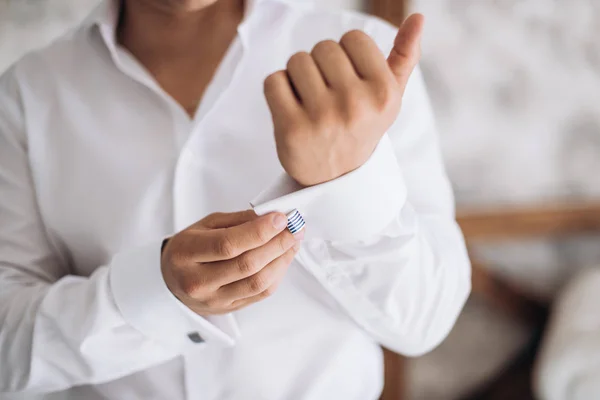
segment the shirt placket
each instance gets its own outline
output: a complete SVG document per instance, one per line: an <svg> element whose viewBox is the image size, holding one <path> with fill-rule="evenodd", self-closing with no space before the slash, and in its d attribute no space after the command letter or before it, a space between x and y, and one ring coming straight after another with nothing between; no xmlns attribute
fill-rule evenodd
<svg viewBox="0 0 600 400"><path fill-rule="evenodd" d="M186 207L185 200L185 187L188 183L183 172L190 168L196 168L197 164L189 161L192 157L197 157L205 135L214 134L210 129L211 120L222 107L222 103L227 99L239 73L242 69L244 58L243 44L238 34L231 46L218 69L214 79L209 85L200 103L193 120L176 114L174 120L177 131L178 147L180 151L175 172L173 190L173 199L174 231L179 231L189 224L185 214ZM203 379L201 371L205 364L202 360L202 355L197 354L184 355L185 390L187 399L214 398L210 395L217 389L214 381L208 382ZM214 318L206 317L210 322L234 337L239 335L239 330L232 316L219 316Z"/></svg>
<svg viewBox="0 0 600 400"><path fill-rule="evenodd" d="M178 188L186 183L185 179L179 179L181 169L192 168L192 164L186 162L187 157L197 156L195 152L189 149L202 145L201 135L209 129L211 115L227 97L242 67L243 57L243 42L238 35L227 52L212 81L209 85L193 119L191 119L182 107L162 89L146 69L129 53L124 49L115 46L111 50L114 62L121 72L150 90L164 101L165 109L169 114L173 125L174 157L176 161L173 189L174 225L174 231L178 231L184 228L178 221L184 219L181 215L181 202L177 200L184 194ZM206 393L210 388L202 384L195 372L200 366L196 361L198 356L197 352L184 357L184 376L186 399L197 399L204 398ZM239 334L237 326L231 317L223 317L211 322L234 337ZM202 352L204 344L200 341L198 347L198 352Z"/></svg>
<svg viewBox="0 0 600 400"><path fill-rule="evenodd" d="M228 97L243 67L247 37L243 36L243 27L234 40L217 70L214 78L207 88L193 119L190 118L184 108L165 92L146 69L126 50L118 47L109 40L110 31L102 32L109 46L113 60L118 68L125 74L151 91L163 100L172 122L176 163L174 177L172 200L174 221L174 233L186 228L185 204L182 200L185 195L184 186L188 183L181 173L182 170L193 168L195 164L189 162L190 158L197 156L202 145L202 137L210 133L210 122L214 113L223 108L222 104ZM205 349L202 338L198 339L198 351L183 356L186 399L205 399L208 392L216 390L215 382L202 383L202 379L197 375L203 364L198 362L202 356L197 354ZM232 315L206 318L217 327L232 337L239 337L239 329ZM243 24L247 30L249 24Z"/></svg>
<svg viewBox="0 0 600 400"><path fill-rule="evenodd" d="M175 170L175 177L173 199L174 197L174 230L178 231L188 226L190 222L185 213L186 207L185 203L181 197L185 191L182 187L187 183L181 171L187 168L196 168L195 164L190 160L200 155L204 140L207 135L215 134L211 130L211 122L219 115L214 115L225 108L223 104L229 96L231 91L235 86L235 82L243 68L245 51L242 39L239 34L230 47L213 80L207 89L206 94L200 104L193 120L187 119L187 130L184 121L175 122L183 130L177 136L187 138L184 142L179 143L180 147L179 157Z"/></svg>

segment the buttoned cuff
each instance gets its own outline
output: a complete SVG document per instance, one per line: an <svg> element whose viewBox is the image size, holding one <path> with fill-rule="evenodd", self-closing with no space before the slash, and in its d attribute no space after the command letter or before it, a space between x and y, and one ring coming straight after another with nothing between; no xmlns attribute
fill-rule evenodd
<svg viewBox="0 0 600 400"><path fill-rule="evenodd" d="M369 238L383 231L400 211L406 200L406 189L390 138L385 134L368 161L357 169L334 180L310 187L303 188L287 174L282 174L271 186L256 197L251 204L257 214L262 215L275 211L287 213L296 208L305 219L307 228L304 238L311 239L354 241Z"/></svg>
<svg viewBox="0 0 600 400"><path fill-rule="evenodd" d="M211 317L211 321L198 315L183 304L171 293L163 279L160 263L161 257L161 242L159 241L130 251L117 254L110 265L110 284L115 303L126 322L149 338L178 354L196 350L205 345L233 346L239 334L236 324L231 315Z"/></svg>

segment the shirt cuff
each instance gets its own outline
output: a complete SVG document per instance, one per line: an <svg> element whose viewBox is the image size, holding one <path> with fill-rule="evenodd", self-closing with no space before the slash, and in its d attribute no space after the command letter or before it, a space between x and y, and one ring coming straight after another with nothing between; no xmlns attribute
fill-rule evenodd
<svg viewBox="0 0 600 400"><path fill-rule="evenodd" d="M251 203L256 213L260 215L275 211L286 213L296 209L303 215L307 228L304 238L311 239L354 241L369 238L383 231L400 211L406 200L406 189L390 138L385 134L368 161L357 169L334 180L310 187L303 188L288 175L283 174L268 188L259 194Z"/></svg>
<svg viewBox="0 0 600 400"><path fill-rule="evenodd" d="M117 254L110 265L110 284L115 303L126 322L149 338L178 354L196 350L208 344L214 344L226 347L234 345L239 332L232 315L211 317L211 321L196 314L182 303L171 293L163 279L160 263L161 257L161 241L134 250Z"/></svg>

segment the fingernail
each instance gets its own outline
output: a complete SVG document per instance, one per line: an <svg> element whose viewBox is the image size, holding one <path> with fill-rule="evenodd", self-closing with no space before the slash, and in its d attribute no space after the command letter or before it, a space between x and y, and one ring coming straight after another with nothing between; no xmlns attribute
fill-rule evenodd
<svg viewBox="0 0 600 400"><path fill-rule="evenodd" d="M298 241L302 241L304 238L305 233L304 229L294 235L295 240Z"/></svg>
<svg viewBox="0 0 600 400"><path fill-rule="evenodd" d="M301 247L301 243L296 243L293 247L294 252L297 253L300 249Z"/></svg>
<svg viewBox="0 0 600 400"><path fill-rule="evenodd" d="M273 219L273 224L275 228L279 230L283 230L287 225L287 219L284 215L280 214L276 214Z"/></svg>

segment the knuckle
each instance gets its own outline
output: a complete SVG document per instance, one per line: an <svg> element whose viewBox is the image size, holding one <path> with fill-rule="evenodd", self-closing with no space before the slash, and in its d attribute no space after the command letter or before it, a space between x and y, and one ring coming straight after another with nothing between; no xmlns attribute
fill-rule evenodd
<svg viewBox="0 0 600 400"><path fill-rule="evenodd" d="M214 228L216 221L217 221L223 217L223 213L213 213L206 216L206 217L202 219L202 225L203 225L208 228Z"/></svg>
<svg viewBox="0 0 600 400"><path fill-rule="evenodd" d="M205 291L206 286L205 282L202 278L198 277L197 279L190 279L186 280L180 284L181 289L186 296L192 298L197 299L202 297Z"/></svg>
<svg viewBox="0 0 600 400"><path fill-rule="evenodd" d="M248 279L248 284L249 290L253 293L260 293L264 291L268 286L266 277L262 274L258 273L260 274L256 274Z"/></svg>
<svg viewBox="0 0 600 400"><path fill-rule="evenodd" d="M239 271L243 274L247 275L248 274L252 274L258 271L259 269L258 263L256 261L251 255L247 254L247 255L240 256L238 260L238 265Z"/></svg>
<svg viewBox="0 0 600 400"><path fill-rule="evenodd" d="M261 225L257 231L257 236L261 243L267 243L272 237L273 228L273 224L269 221L269 222L262 225Z"/></svg>
<svg viewBox="0 0 600 400"><path fill-rule="evenodd" d="M179 236L171 240L166 249L163 258L167 263L168 265L177 266L182 266L187 264L189 256L185 250L186 246L184 245L188 240L187 235L181 233Z"/></svg>
<svg viewBox="0 0 600 400"><path fill-rule="evenodd" d="M281 81L283 78L287 78L287 73L284 71L280 70L268 75L264 82L264 91L265 93L269 93L273 91Z"/></svg>
<svg viewBox="0 0 600 400"><path fill-rule="evenodd" d="M308 59L312 58L311 57L307 52L301 51L303 52L298 52L291 56L287 64L287 70L292 69L300 67L306 63Z"/></svg>
<svg viewBox="0 0 600 400"><path fill-rule="evenodd" d="M254 229L247 233L254 239L258 242L263 244L269 241L271 237L272 226L271 221L267 220L265 221L261 221L261 223L257 224Z"/></svg>
<svg viewBox="0 0 600 400"><path fill-rule="evenodd" d="M221 301L218 297L214 296L204 300L203 302L206 308L211 309L219 309L223 307L223 305Z"/></svg>
<svg viewBox="0 0 600 400"><path fill-rule="evenodd" d="M166 264L172 266L180 266L184 264L185 257L181 251L177 248L169 247L163 256L163 259Z"/></svg>
<svg viewBox="0 0 600 400"><path fill-rule="evenodd" d="M326 54L335 49L339 47L339 44L332 40L324 40L319 42L313 47L312 54L315 55L319 55Z"/></svg>
<svg viewBox="0 0 600 400"><path fill-rule="evenodd" d="M357 29L353 29L355 30L351 30L344 34L340 40L340 43L346 44L352 42L362 41L366 39L369 39L368 35L362 31Z"/></svg>
<svg viewBox="0 0 600 400"><path fill-rule="evenodd" d="M229 259L235 256L235 247L228 235L222 235L216 242L216 247L215 251L218 255L223 257Z"/></svg>

